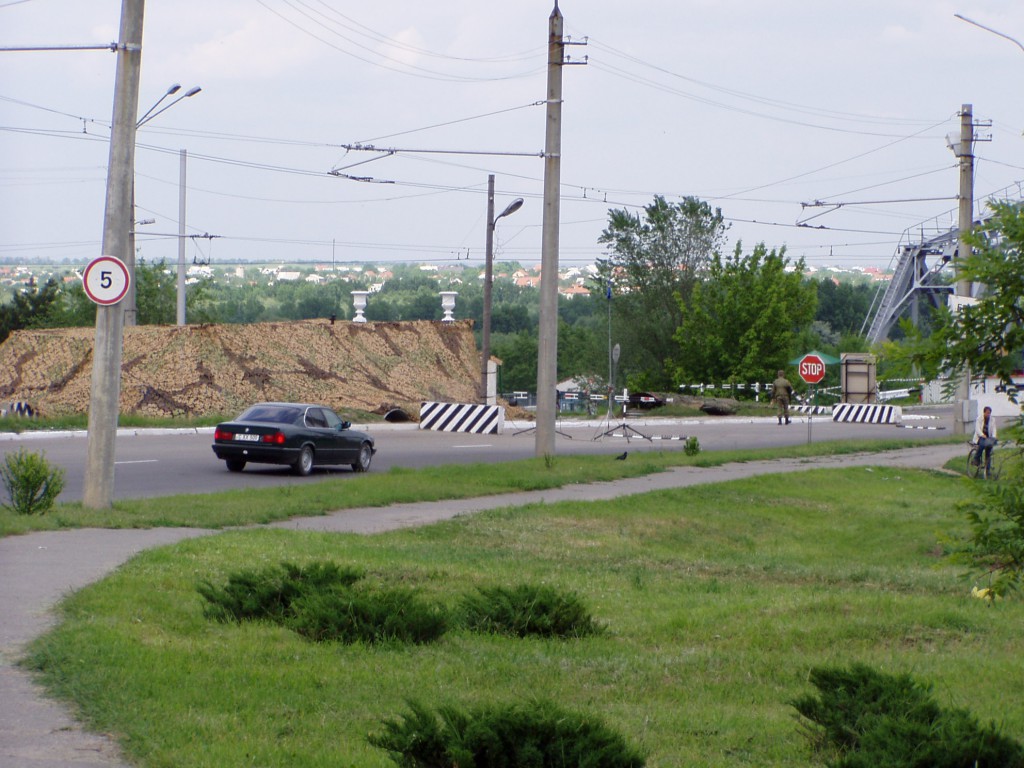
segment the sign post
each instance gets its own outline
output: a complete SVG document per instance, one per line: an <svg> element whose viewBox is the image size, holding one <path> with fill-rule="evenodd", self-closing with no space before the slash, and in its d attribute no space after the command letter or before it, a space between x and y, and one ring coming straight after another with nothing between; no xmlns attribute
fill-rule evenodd
<svg viewBox="0 0 1024 768"><path fill-rule="evenodd" d="M809 385L810 390L812 407L808 415L808 444L812 443L812 430L813 408L816 402L815 387L825 378L825 364L821 357L810 352L800 359L798 366L798 372L802 380Z"/></svg>

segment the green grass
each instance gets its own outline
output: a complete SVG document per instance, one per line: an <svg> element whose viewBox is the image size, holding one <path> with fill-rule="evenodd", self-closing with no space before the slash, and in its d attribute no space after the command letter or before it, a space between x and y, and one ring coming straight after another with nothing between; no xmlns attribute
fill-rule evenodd
<svg viewBox="0 0 1024 768"><path fill-rule="evenodd" d="M911 440L845 440L756 450L715 451L687 457L682 450L636 453L626 462L609 461L607 456L555 456L550 462L540 458L498 464L449 465L419 469L394 468L387 472L347 476L333 480L300 482L276 487L115 502L110 510L91 510L77 503L60 504L43 516L20 516L0 508L0 537L32 531L82 527L135 528L179 526L218 528L266 523L302 515L319 515L347 508L382 506L396 503L465 498L640 476L679 466L713 467L732 462L847 454L856 452L895 450L921 444Z"/></svg>
<svg viewBox="0 0 1024 768"><path fill-rule="evenodd" d="M789 702L810 690L809 668L858 662L932 682L940 704L967 708L983 721L997 720L1009 736L1024 733L1024 709L1012 705L1024 685L1022 601L1008 600L992 605L970 597L970 588L941 557L941 537L965 529L954 505L967 494L967 482L952 475L875 466L761 477L592 503L561 503L490 511L426 527L370 536L267 530L232 531L143 553L102 581L65 600L62 625L31 646L30 662L54 693L71 700L92 728L117 735L131 759L148 768L243 765L278 766L390 766L365 738L413 697L430 705L451 702L462 707L545 698L563 706L596 714L649 754L648 766L794 766L815 764ZM519 639L454 630L436 643L416 647L314 644L271 624L224 624L204 619L198 582L223 582L230 573L287 561L299 564L327 559L359 568L382 586L415 587L424 599L450 606L477 587L530 582L578 593L605 628L599 635L575 640Z"/></svg>

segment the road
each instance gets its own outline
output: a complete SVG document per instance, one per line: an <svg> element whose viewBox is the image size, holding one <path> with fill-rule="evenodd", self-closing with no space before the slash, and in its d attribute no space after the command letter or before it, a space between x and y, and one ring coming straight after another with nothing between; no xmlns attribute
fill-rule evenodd
<svg viewBox="0 0 1024 768"><path fill-rule="evenodd" d="M682 451L685 437L697 437L703 450L774 447L855 438L908 438L928 441L951 433L950 410L930 408L906 416L903 426L833 423L828 416L798 417L788 426L779 426L774 418L711 417L685 420L630 419L624 433L621 422L559 422L556 444L556 455L641 453L647 451ZM265 465L249 465L243 473L231 473L212 455L212 429L197 430L121 430L116 442L115 499L155 497L184 493L203 493L301 483L351 475L350 468L317 468L309 478L294 477L287 468ZM527 422L508 423L502 435L478 435L418 430L414 424L361 426L375 436L378 450L371 471L381 472L393 467L417 468L447 464L503 462L535 456L535 436ZM59 501L80 501L85 470L86 438L84 431L51 434L31 433L20 435L0 434L0 453L25 449L44 453L47 460L65 470L66 485Z"/></svg>

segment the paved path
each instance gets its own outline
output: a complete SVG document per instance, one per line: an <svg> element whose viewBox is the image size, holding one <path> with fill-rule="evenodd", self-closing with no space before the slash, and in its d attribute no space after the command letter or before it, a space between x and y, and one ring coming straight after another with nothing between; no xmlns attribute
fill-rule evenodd
<svg viewBox="0 0 1024 768"><path fill-rule="evenodd" d="M142 530L85 529L37 533L0 539L0 767L5 768L126 768L113 742L104 736L83 731L59 704L44 698L26 673L12 664L23 645L49 628L53 620L52 608L65 595L98 580L141 551L196 536L215 535L215 531L181 528ZM792 472L812 468L883 464L919 468L938 468L951 458L964 454L963 445L929 445L888 453L742 463L713 468L679 468L640 478L462 500L404 504L381 508L362 508L341 511L330 515L295 519L278 523L273 527L300 530L372 533L420 525L488 509L526 504L565 501L595 501L651 491L738 479L762 474Z"/></svg>

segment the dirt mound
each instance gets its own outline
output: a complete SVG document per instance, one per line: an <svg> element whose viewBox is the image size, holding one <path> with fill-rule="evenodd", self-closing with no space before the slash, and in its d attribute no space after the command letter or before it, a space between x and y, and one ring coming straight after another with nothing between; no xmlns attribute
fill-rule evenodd
<svg viewBox="0 0 1024 768"><path fill-rule="evenodd" d="M365 323L310 321L230 325L142 326L125 328L120 399L120 411L157 416L235 414L250 403L262 400L313 401L337 408L381 412L397 407L417 416L421 401L476 402L480 376L480 357L473 338L471 321ZM14 332L0 347L0 402L25 401L43 415L81 414L88 410L95 331L92 327Z"/></svg>

